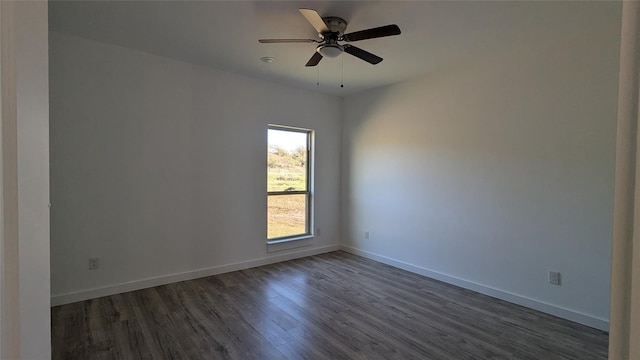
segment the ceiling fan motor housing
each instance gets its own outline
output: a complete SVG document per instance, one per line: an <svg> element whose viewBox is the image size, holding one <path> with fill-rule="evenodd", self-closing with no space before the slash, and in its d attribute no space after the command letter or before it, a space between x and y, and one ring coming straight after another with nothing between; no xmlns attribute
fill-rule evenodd
<svg viewBox="0 0 640 360"><path fill-rule="evenodd" d="M342 46L338 42L338 41L345 31L348 23L343 19L338 17L330 17L332 16L322 18L326 25L329 31L323 32L319 35L325 42L317 46L316 51L324 57L334 58L342 54L344 50Z"/></svg>
<svg viewBox="0 0 640 360"><path fill-rule="evenodd" d="M336 17L331 16L327 17L323 17L322 19L325 23L330 32L338 33L339 36L344 34L346 30L347 24L347 22L343 19L339 17Z"/></svg>

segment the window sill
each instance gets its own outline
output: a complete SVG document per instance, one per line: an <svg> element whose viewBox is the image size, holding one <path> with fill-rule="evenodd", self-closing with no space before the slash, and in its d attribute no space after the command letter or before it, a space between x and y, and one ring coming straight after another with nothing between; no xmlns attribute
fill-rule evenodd
<svg viewBox="0 0 640 360"><path fill-rule="evenodd" d="M267 241L267 253L275 252L280 251L298 248L312 245L314 236L312 235L306 235L297 237L290 238L277 240Z"/></svg>

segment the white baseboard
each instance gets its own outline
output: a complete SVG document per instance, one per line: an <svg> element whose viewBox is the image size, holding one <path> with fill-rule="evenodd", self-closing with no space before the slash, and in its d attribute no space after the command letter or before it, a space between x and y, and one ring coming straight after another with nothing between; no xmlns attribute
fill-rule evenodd
<svg viewBox="0 0 640 360"><path fill-rule="evenodd" d="M340 249L347 252L415 273L480 293L526 307L562 318L598 329L605 331L609 331L609 320L593 316L524 296L491 287L471 281L448 275L422 267L360 249L344 245L340 245Z"/></svg>
<svg viewBox="0 0 640 360"><path fill-rule="evenodd" d="M265 265L319 254L339 250L341 245L331 245L327 246L291 252L284 254L266 257L201 269L126 282L97 288L93 288L61 294L53 294L51 298L51 306L55 306L101 297L163 285L181 281L189 280Z"/></svg>

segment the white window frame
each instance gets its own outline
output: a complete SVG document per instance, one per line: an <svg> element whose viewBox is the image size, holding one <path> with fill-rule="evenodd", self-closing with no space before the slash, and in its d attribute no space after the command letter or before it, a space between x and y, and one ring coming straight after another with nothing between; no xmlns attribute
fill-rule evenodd
<svg viewBox="0 0 640 360"><path fill-rule="evenodd" d="M311 129L274 124L268 124L268 130L275 130L297 132L307 134L307 172L306 176L307 188L305 191L267 191L267 204L269 196L276 195L298 195L303 194L307 196L307 203L305 227L305 233L275 238L267 238L267 244L270 246L268 251L273 251L284 250L301 246L311 245L310 241L314 236L314 189L315 131ZM297 244L291 244L294 240ZM268 147L268 137L267 139L267 149ZM269 177L265 176L266 180Z"/></svg>

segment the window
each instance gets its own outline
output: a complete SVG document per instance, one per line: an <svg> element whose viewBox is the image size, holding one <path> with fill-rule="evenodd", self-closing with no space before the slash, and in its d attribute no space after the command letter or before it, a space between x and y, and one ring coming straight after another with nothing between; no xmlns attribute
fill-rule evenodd
<svg viewBox="0 0 640 360"><path fill-rule="evenodd" d="M267 241L285 240L310 235L311 226L310 222L312 205L311 198L311 147L312 131L308 130L275 126L269 126L268 133L267 166Z"/></svg>

